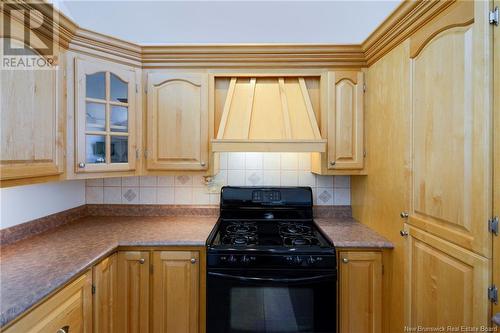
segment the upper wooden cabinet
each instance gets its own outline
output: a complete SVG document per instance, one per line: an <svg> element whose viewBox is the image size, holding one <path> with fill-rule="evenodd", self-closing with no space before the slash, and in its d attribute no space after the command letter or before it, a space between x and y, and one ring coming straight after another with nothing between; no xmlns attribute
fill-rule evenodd
<svg viewBox="0 0 500 333"><path fill-rule="evenodd" d="M136 95L138 88L136 84L136 74L133 69L108 62L95 59L91 60L75 57L75 144L74 173L130 171L135 169L136 159Z"/></svg>
<svg viewBox="0 0 500 333"><path fill-rule="evenodd" d="M147 106L147 155L146 170L187 170L198 171L207 170L209 166L209 125L208 102L208 75L201 73L186 74L180 73L150 73L147 78L148 93Z"/></svg>
<svg viewBox="0 0 500 333"><path fill-rule="evenodd" d="M1 123L0 140L1 145L0 158L0 177L2 181L15 179L48 176L56 176L62 174L64 169L65 123L64 110L60 101L62 92L65 86L59 76L62 76L60 66L56 66L52 69L38 70L11 70L1 69L0 74L0 107Z"/></svg>
<svg viewBox="0 0 500 333"><path fill-rule="evenodd" d="M364 165L364 111L363 100L364 74L358 71L339 71L337 72L329 72L322 77L322 91L325 92L322 96L321 127L322 135L327 138L327 153L312 153L312 172L320 174L362 174Z"/></svg>
<svg viewBox="0 0 500 333"><path fill-rule="evenodd" d="M410 52L412 71L412 121L413 125L412 140L413 151L411 163L412 174L411 205L409 223L469 250L489 257L491 253L491 235L488 231L487 222L492 213L492 108L491 101L492 81L490 64L484 60L489 58L491 32L487 19L488 9L487 2L477 1L458 1L410 38Z"/></svg>
<svg viewBox="0 0 500 333"><path fill-rule="evenodd" d="M369 333L380 333L382 330L382 252L341 251L339 254L340 261L339 266L339 325L341 333L356 333L360 332Z"/></svg>

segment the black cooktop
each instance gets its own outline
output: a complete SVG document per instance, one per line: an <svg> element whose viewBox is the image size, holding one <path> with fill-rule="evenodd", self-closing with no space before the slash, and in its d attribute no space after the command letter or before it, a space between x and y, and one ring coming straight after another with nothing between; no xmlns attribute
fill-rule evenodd
<svg viewBox="0 0 500 333"><path fill-rule="evenodd" d="M311 187L223 187L221 194L220 215L219 221L212 232L207 242L208 250L291 252L331 251L333 246L326 238L314 222L312 215L313 200Z"/></svg>
<svg viewBox="0 0 500 333"><path fill-rule="evenodd" d="M255 220L233 219L221 219L215 235L210 245L212 247L240 250L247 249L275 249L290 250L332 247L318 229L312 220Z"/></svg>

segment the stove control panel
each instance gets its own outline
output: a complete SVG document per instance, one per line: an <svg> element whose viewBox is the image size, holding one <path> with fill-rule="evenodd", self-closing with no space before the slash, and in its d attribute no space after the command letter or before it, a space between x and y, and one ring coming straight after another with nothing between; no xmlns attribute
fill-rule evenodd
<svg viewBox="0 0 500 333"><path fill-rule="evenodd" d="M298 255L270 255L236 254L208 254L207 259L208 266L217 267L232 267L279 268L304 267L319 268L331 268L336 266L336 262L335 255L319 255L315 254L307 255L302 254Z"/></svg>

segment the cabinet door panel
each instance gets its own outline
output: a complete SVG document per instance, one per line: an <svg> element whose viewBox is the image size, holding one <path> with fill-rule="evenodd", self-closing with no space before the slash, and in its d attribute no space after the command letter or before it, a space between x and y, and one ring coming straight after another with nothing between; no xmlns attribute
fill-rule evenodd
<svg viewBox="0 0 500 333"><path fill-rule="evenodd" d="M489 260L416 228L409 227L406 294L408 325L412 327L419 326L427 327L452 326L479 326L488 324L488 301L487 297Z"/></svg>
<svg viewBox="0 0 500 333"><path fill-rule="evenodd" d="M136 117L136 74L134 70L104 61L92 61L85 59L75 58L75 85L76 89L75 100L76 137L75 148L75 173L135 171L136 157L136 133L137 129L135 125Z"/></svg>
<svg viewBox="0 0 500 333"><path fill-rule="evenodd" d="M63 152L64 148L63 113L57 100L59 96L58 76L59 68L49 70L0 70L0 76L2 83L0 92L1 114L1 127L0 176L2 180L57 175L63 173Z"/></svg>
<svg viewBox="0 0 500 333"><path fill-rule="evenodd" d="M117 311L116 328L117 332L140 333L145 333L149 332L149 279L150 265L149 252L145 251L127 251L118 253L117 302Z"/></svg>
<svg viewBox="0 0 500 333"><path fill-rule="evenodd" d="M329 74L330 96L330 106L328 114L328 168L333 169L363 169L363 73L359 72L333 72Z"/></svg>
<svg viewBox="0 0 500 333"><path fill-rule="evenodd" d="M340 252L340 265L339 269L340 275L340 296L339 300L340 308L340 333L346 333L369 332L374 333L381 332L382 300L382 254L377 252Z"/></svg>
<svg viewBox="0 0 500 333"><path fill-rule="evenodd" d="M147 147L148 153L147 168L151 170L205 170L208 166L208 96L207 87L208 78L206 74L179 75L157 73L153 73L148 76L148 101L147 120L148 134Z"/></svg>
<svg viewBox="0 0 500 333"><path fill-rule="evenodd" d="M199 329L199 252L195 251L156 251L153 255L154 270L153 277L153 332L168 332L197 333Z"/></svg>
<svg viewBox="0 0 500 333"><path fill-rule="evenodd" d="M491 87L490 67L483 61L489 40L484 26L487 9L485 3L479 2L458 2L449 9L449 13L443 14L443 19L457 11L461 13L456 24L463 22L466 26L455 26L441 32L434 36L427 44L417 47L417 42L424 37L417 35L412 43L412 57L413 149L413 158L412 162L413 178L410 219L409 223L473 251L487 256L491 255L491 238L485 225L492 213L491 202L491 106L487 97ZM433 24L439 27L439 20ZM473 19L474 23L466 25Z"/></svg>
<svg viewBox="0 0 500 333"><path fill-rule="evenodd" d="M115 328L116 322L115 315L116 317L117 285L117 254L113 254L93 267L93 277L95 289L94 300L94 333L112 333L117 332Z"/></svg>

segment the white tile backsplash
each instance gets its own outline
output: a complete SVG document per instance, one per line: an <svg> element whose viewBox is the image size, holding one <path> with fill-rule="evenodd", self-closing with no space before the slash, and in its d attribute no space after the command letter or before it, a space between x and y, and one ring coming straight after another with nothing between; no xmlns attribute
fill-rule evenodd
<svg viewBox="0 0 500 333"><path fill-rule="evenodd" d="M316 205L350 205L350 176L318 176L310 172L311 165L309 153L248 153L220 153L220 171L208 186L203 176L180 175L176 176L149 176L96 179L86 180L86 202L90 204L112 203L135 204L171 204L218 205L220 198L219 188L224 185L245 186L310 186L313 190L313 197Z"/></svg>

